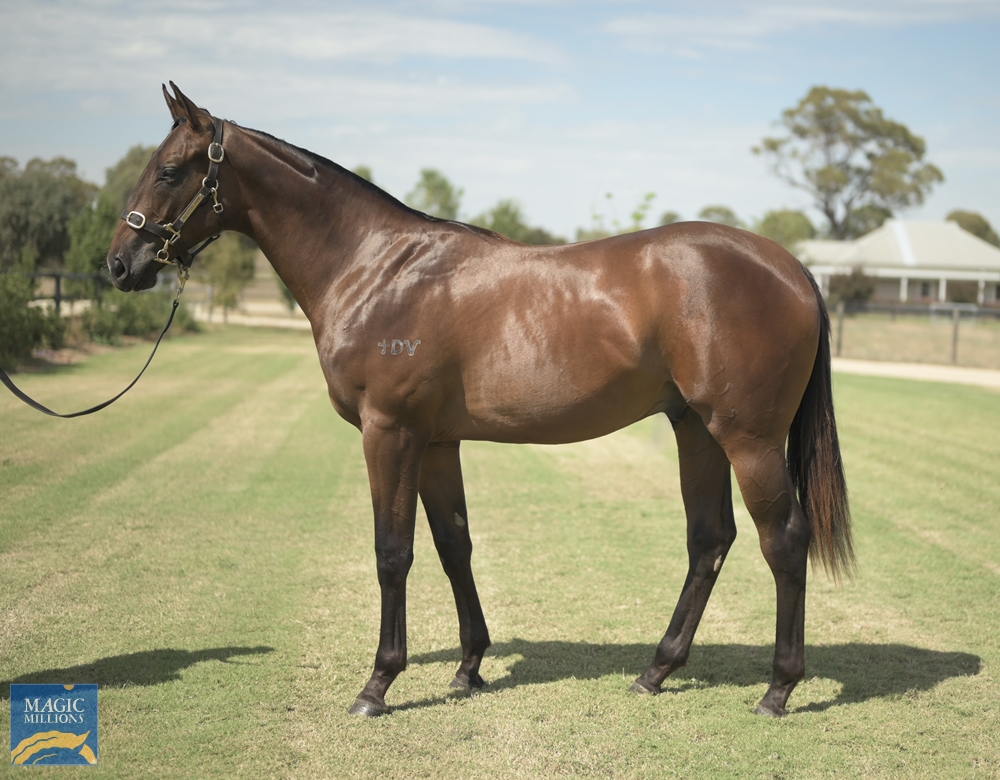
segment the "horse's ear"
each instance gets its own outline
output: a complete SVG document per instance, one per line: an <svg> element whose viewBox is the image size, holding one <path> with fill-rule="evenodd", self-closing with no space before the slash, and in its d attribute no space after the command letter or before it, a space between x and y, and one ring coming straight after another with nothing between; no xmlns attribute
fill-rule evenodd
<svg viewBox="0 0 1000 780"><path fill-rule="evenodd" d="M175 95L170 95L165 86L163 90L168 106L175 121L185 119L193 131L199 132L210 129L213 125L213 121L211 115L203 109L196 106L171 80L170 85Z"/></svg>
<svg viewBox="0 0 1000 780"><path fill-rule="evenodd" d="M170 111L172 118L176 121L183 116L181 108L178 103L170 93L164 83L162 89L164 97Z"/></svg>

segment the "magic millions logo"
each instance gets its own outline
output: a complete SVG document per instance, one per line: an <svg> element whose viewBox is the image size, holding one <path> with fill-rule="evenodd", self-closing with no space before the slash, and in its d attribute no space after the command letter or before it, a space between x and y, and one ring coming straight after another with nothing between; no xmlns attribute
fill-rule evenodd
<svg viewBox="0 0 1000 780"><path fill-rule="evenodd" d="M10 731L11 765L93 765L97 763L98 746L97 735L97 685L10 684Z"/></svg>

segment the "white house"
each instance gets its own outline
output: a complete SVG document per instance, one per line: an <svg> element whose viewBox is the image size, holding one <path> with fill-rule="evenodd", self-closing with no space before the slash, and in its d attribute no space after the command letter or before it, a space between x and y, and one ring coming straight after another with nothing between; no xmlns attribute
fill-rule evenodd
<svg viewBox="0 0 1000 780"><path fill-rule="evenodd" d="M944 302L954 298L957 292L973 292L979 306L1000 304L1000 249L962 229L954 222L917 221L889 219L879 228L853 241L809 240L799 243L798 255L816 277L824 292L828 295L830 276L850 274L856 267L876 280L875 299L880 300L897 300L901 302Z"/></svg>

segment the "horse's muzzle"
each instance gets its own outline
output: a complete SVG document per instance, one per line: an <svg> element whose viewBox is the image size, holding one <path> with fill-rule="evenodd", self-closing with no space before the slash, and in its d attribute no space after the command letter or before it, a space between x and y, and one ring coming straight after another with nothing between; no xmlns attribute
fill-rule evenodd
<svg viewBox="0 0 1000 780"><path fill-rule="evenodd" d="M120 255L116 254L108 259L108 264L112 281L117 289L125 292L149 289L155 285L157 272L161 266L157 263L151 262L142 263L136 260L131 263L131 267L124 262ZM136 266L142 266L137 273L132 273Z"/></svg>

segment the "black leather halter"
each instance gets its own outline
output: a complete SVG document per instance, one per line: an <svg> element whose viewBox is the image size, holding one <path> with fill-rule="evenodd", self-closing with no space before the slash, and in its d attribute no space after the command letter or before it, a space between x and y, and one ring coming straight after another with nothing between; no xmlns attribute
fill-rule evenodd
<svg viewBox="0 0 1000 780"><path fill-rule="evenodd" d="M220 237L225 228L224 221L224 208L218 197L218 176L219 164L226 158L222 144L224 121L214 117L214 138L208 149L209 168L201 188L175 220L163 225L151 221L139 211L122 212L121 219L135 231L148 233L163 241L163 247L156 253L156 260L161 263L176 266L181 285L186 281L195 256ZM190 217L209 196L213 202L213 210L219 217L219 233L206 239L189 249L180 244L181 232Z"/></svg>

